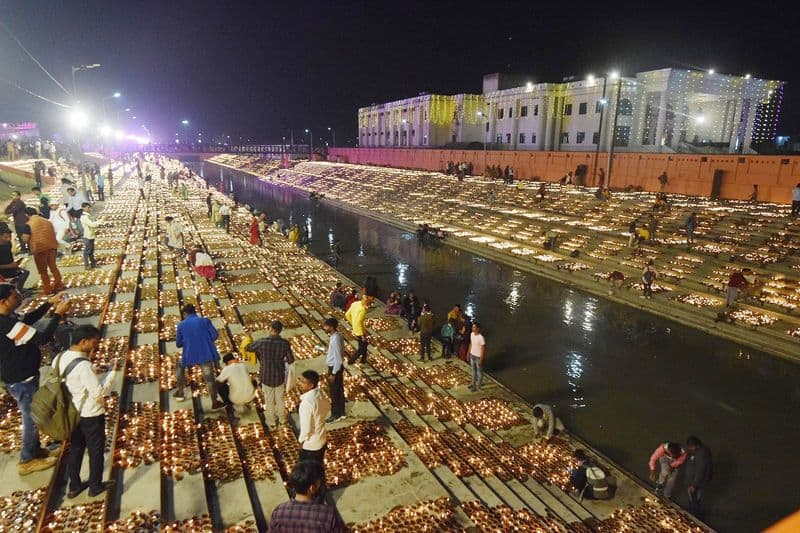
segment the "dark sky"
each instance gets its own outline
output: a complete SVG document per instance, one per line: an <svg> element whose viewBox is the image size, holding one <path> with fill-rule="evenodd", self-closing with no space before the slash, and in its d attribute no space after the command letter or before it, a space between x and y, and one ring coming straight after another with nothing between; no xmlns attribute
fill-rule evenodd
<svg viewBox="0 0 800 533"><path fill-rule="evenodd" d="M638 70L667 67L713 68L722 73L752 73L754 77L787 80L780 134L800 134L800 41L797 30L798 15L789 2L738 7L732 2L634 2L630 3L522 2L435 2L275 1L269 2L14 0L0 2L0 19L65 87L71 90L70 65L102 63L100 70L78 74L78 93L101 123L100 97L122 91L121 107L129 107L157 138L170 139L181 130L180 119L189 118L192 130L277 142L292 129L297 142L304 128L311 127L317 140L330 127L336 128L338 144L354 141L357 107L427 92L480 92L483 73L502 71L528 74L534 81L560 81L564 76L597 73L616 67L629 76ZM0 121L34 120L62 129L64 111L9 85L10 81L58 102L70 103L70 99L34 65L4 31L0 31ZM129 132L136 132L133 122L123 125ZM108 101L113 118L117 102Z"/></svg>

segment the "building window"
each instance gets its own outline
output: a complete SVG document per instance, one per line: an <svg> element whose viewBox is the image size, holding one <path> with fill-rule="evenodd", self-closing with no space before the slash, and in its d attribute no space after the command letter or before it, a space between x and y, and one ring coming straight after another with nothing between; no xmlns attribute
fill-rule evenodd
<svg viewBox="0 0 800 533"><path fill-rule="evenodd" d="M619 113L624 116L628 116L632 115L633 111L633 107L631 101L625 98L620 101L619 108Z"/></svg>
<svg viewBox="0 0 800 533"><path fill-rule="evenodd" d="M537 104L535 105L534 106L533 115L536 116L538 116L539 112L539 105Z"/></svg>
<svg viewBox="0 0 800 533"><path fill-rule="evenodd" d="M487 132L488 134L489 128L489 124L488 121L485 125L485 132Z"/></svg>
<svg viewBox="0 0 800 533"><path fill-rule="evenodd" d="M457 137L454 133L451 138L452 139L452 143L456 143Z"/></svg>
<svg viewBox="0 0 800 533"><path fill-rule="evenodd" d="M583 115L587 114L587 103L585 102L583 102L579 104L579 115Z"/></svg>
<svg viewBox="0 0 800 533"><path fill-rule="evenodd" d="M560 135L560 144L569 144L569 132L562 132Z"/></svg>
<svg viewBox="0 0 800 533"><path fill-rule="evenodd" d="M599 144L599 132L595 131L597 132L593 132L592 143L596 145Z"/></svg>
<svg viewBox="0 0 800 533"><path fill-rule="evenodd" d="M411 131L411 135L412 137L415 136L415 131L413 128Z"/></svg>
<svg viewBox="0 0 800 533"><path fill-rule="evenodd" d="M496 143L501 144L502 144L502 134L497 134L496 137Z"/></svg>
<svg viewBox="0 0 800 533"><path fill-rule="evenodd" d="M512 118L513 114L513 108L509 107L508 110L508 118Z"/></svg>
<svg viewBox="0 0 800 533"><path fill-rule="evenodd" d="M506 135L506 143L509 144L511 143L511 135L512 134L508 133Z"/></svg>
<svg viewBox="0 0 800 533"><path fill-rule="evenodd" d="M602 101L598 100L597 102L596 100L595 113L599 113L602 111L604 103L603 105Z"/></svg>
<svg viewBox="0 0 800 533"><path fill-rule="evenodd" d="M572 115L572 105L571 103L569 104L564 104L564 113L562 113L566 116L568 116Z"/></svg>
<svg viewBox="0 0 800 533"><path fill-rule="evenodd" d="M614 145L616 146L625 147L629 145L630 133L630 126L617 126L614 137Z"/></svg>
<svg viewBox="0 0 800 533"><path fill-rule="evenodd" d="M525 144L526 140L526 134L524 133L519 133L519 144Z"/></svg>
<svg viewBox="0 0 800 533"><path fill-rule="evenodd" d="M581 132L577 132L576 137L576 143L579 144L583 144L583 143L585 139L585 132L579 131Z"/></svg>
<svg viewBox="0 0 800 533"><path fill-rule="evenodd" d="M520 117L527 117L528 113L528 106L522 106L520 110Z"/></svg>
<svg viewBox="0 0 800 533"><path fill-rule="evenodd" d="M531 136L531 144L536 144L537 136L536 138L536 133L532 133Z"/></svg>
<svg viewBox="0 0 800 533"><path fill-rule="evenodd" d="M499 108L497 112L498 114L498 119L503 119L504 117L504 108Z"/></svg>

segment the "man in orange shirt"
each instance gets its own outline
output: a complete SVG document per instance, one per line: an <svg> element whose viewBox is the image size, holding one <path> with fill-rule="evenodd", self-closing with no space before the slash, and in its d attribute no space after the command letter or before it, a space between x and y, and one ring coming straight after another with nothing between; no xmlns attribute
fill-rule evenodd
<svg viewBox="0 0 800 533"><path fill-rule="evenodd" d="M24 229L23 240L29 245L38 272L41 277L45 294L54 294L67 288L62 284L61 275L56 263L56 256L57 244L54 227L51 222L41 217L34 208L28 207L27 212L29 219ZM52 286L48 270L53 274L53 284Z"/></svg>

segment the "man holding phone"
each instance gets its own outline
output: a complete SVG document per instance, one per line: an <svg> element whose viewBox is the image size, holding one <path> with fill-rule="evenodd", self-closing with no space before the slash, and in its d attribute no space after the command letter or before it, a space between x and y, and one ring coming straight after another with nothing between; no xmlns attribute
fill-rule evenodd
<svg viewBox="0 0 800 533"><path fill-rule="evenodd" d="M23 316L19 316L15 311L22 304L22 297L14 285L7 283L0 283L0 375L5 383L8 391L14 398L20 410L22 418L22 438L20 458L18 469L20 476L49 468L54 465L54 460L40 444L38 429L31 416L31 403L34 393L39 389L39 369L41 365L41 353L39 347L51 340L60 320L66 317L71 304L63 299L61 293L54 296L34 310ZM55 311L43 330L38 330L32 326L47 314L53 306Z"/></svg>
<svg viewBox="0 0 800 533"><path fill-rule="evenodd" d="M14 260L12 249L12 230L5 224L0 222L0 275L5 280L14 283L18 291L23 292L25 283L29 275L29 271L20 267L21 260Z"/></svg>

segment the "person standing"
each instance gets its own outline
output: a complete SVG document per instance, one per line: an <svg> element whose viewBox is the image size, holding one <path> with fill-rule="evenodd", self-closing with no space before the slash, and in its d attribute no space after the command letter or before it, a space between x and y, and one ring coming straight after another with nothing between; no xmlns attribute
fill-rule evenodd
<svg viewBox="0 0 800 533"><path fill-rule="evenodd" d="M712 455L710 449L697 436L688 436L686 444L687 456L686 469L686 477L689 484L687 488L689 503L689 512L698 518L702 520L702 514L701 501L704 490L711 480L713 468L712 463Z"/></svg>
<svg viewBox="0 0 800 533"><path fill-rule="evenodd" d="M71 435L66 468L69 481L67 498L74 498L88 488L90 498L100 495L113 485L113 481L103 482L105 442L105 409L103 397L108 395L114 380L116 367L112 367L101 384L92 367L90 356L99 344L101 337L100 331L92 325L80 325L72 333L71 346L53 362L54 371L65 377L64 381L72 397L72 401L81 416ZM80 473L85 450L89 453L89 476L87 482L81 481Z"/></svg>
<svg viewBox="0 0 800 533"><path fill-rule="evenodd" d="M113 191L114 193L113 184L113 178L114 178L111 166L109 166L107 174L108 189L109 191L109 197L113 197Z"/></svg>
<svg viewBox="0 0 800 533"><path fill-rule="evenodd" d="M792 199L791 216L796 216L800 215L800 184L799 182L792 191Z"/></svg>
<svg viewBox="0 0 800 533"><path fill-rule="evenodd" d="M230 233L230 229L231 209L228 204L222 203L219 209L219 213L221 221L221 225L226 231L226 232Z"/></svg>
<svg viewBox="0 0 800 533"><path fill-rule="evenodd" d="M58 244L56 240L55 230L52 223L38 215L33 207L28 209L29 218L25 230L24 238L29 246L32 253L36 267L43 284L44 294L53 294L66 288L62 283L61 275L56 262L56 252ZM48 269L53 276L53 286L48 273Z"/></svg>
<svg viewBox="0 0 800 533"><path fill-rule="evenodd" d="M291 345L288 341L280 336L284 325L277 320L271 323L269 329L269 336L255 341L249 345L249 349L257 354L259 362L259 378L264 391L265 401L265 418L268 426L273 430L276 425L285 425L287 420L284 399L284 393L286 386L286 366L295 363Z"/></svg>
<svg viewBox="0 0 800 533"><path fill-rule="evenodd" d="M696 227L697 223L697 217L696 212L691 212L685 223L687 242L688 246L694 243L694 231Z"/></svg>
<svg viewBox="0 0 800 533"><path fill-rule="evenodd" d="M327 376L331 401L331 415L325 422L332 423L346 418L343 376L344 350L344 341L342 336L338 330L338 319L331 317L324 320L323 329L329 336L328 346L326 358L327 372Z"/></svg>
<svg viewBox="0 0 800 533"><path fill-rule="evenodd" d="M249 229L249 241L251 245L261 246L261 237L259 227L259 218L253 215L250 222Z"/></svg>
<svg viewBox="0 0 800 533"><path fill-rule="evenodd" d="M270 518L269 529L270 533L343 533L347 530L337 514L335 507L325 504L319 496L324 487L324 467L316 461L301 460L296 463L289 476L288 484L295 494L295 498L280 504L275 508Z"/></svg>
<svg viewBox="0 0 800 533"><path fill-rule="evenodd" d="M648 261L648 262L644 269L641 277L643 290L643 295L640 297L650 299L652 298L652 285L658 275L654 267L654 263L652 259Z"/></svg>
<svg viewBox="0 0 800 533"><path fill-rule="evenodd" d="M145 185L145 179L141 173L141 169L137 161L137 172L138 170L137 179L138 189L141 199L145 200L145 191L144 193Z"/></svg>
<svg viewBox="0 0 800 533"><path fill-rule="evenodd" d="M212 207L213 205L212 196L210 192L208 192L206 197L207 213L210 220L212 217Z"/></svg>
<svg viewBox="0 0 800 533"><path fill-rule="evenodd" d="M665 171L658 177L659 185L659 193L664 192L665 188L666 187L668 183L668 179L666 171Z"/></svg>
<svg viewBox="0 0 800 533"><path fill-rule="evenodd" d="M450 359L454 353L454 344L455 332L454 325L457 321L453 320L453 321L449 320L441 327L440 334L442 341L442 357L445 359Z"/></svg>
<svg viewBox="0 0 800 533"><path fill-rule="evenodd" d="M89 210L91 206L88 202L82 204L83 212L81 220L83 228L83 256L84 266L87 270L97 268L97 263L94 256L95 231L99 223L93 219Z"/></svg>
<svg viewBox="0 0 800 533"><path fill-rule="evenodd" d="M299 408L299 430L298 441L301 446L299 459L316 461L324 466L324 455L327 448L327 437L326 420L331 412L331 406L329 401L322 393L318 386L321 377L315 370L305 370L298 381L298 386L301 392Z"/></svg>
<svg viewBox="0 0 800 533"><path fill-rule="evenodd" d="M686 453L679 444L672 442L667 442L658 446L651 455L648 464L650 472L650 480L656 482L655 494L669 500L676 481L679 469L684 463L687 457Z"/></svg>
<svg viewBox="0 0 800 533"><path fill-rule="evenodd" d="M23 240L24 228L28 221L28 216L25 203L21 200L21 196L20 192L16 190L12 192L12 198L10 202L6 207L4 211L6 215L12 216L18 241L20 246L20 250L24 252L28 251L28 246Z"/></svg>
<svg viewBox="0 0 800 533"><path fill-rule="evenodd" d="M432 361L432 355L431 344L434 331L434 322L435 318L430 306L427 303L423 305L421 314L418 321L420 332L420 350L419 354L422 361L425 361L427 356L428 361Z"/></svg>
<svg viewBox="0 0 800 533"><path fill-rule="evenodd" d="M43 165L41 161L37 160L34 164L34 169L35 187L40 189L42 186L42 171Z"/></svg>
<svg viewBox="0 0 800 533"><path fill-rule="evenodd" d="M186 369L195 366L200 366L212 400L211 410L216 410L224 408L225 404L218 399L216 383L214 372L215 362L219 360L219 355L214 341L218 338L218 333L209 319L197 315L194 305L188 304L182 308L183 320L177 325L176 346L182 349L182 356L176 370L177 376L177 385L174 397L176 401L181 402L185 400L184 391Z"/></svg>
<svg viewBox="0 0 800 533"><path fill-rule="evenodd" d="M602 189L605 188L605 171L603 167L599 167L597 173L597 186Z"/></svg>
<svg viewBox="0 0 800 533"><path fill-rule="evenodd" d="M98 201L105 201L104 189L105 185L103 174L98 170L95 176L95 182L97 193Z"/></svg>
<svg viewBox="0 0 800 533"><path fill-rule="evenodd" d="M483 379L483 366L485 357L486 343L482 332L481 325L477 322L472 323L472 331L470 335L469 351L472 374L472 381L469 389L473 391L478 391L482 385Z"/></svg>
<svg viewBox="0 0 800 533"><path fill-rule="evenodd" d="M358 346L357 350L348 360L348 364L354 364L356 360L360 357L362 363L366 363L367 357L367 342L365 324L367 309L370 305L372 301L372 297L368 295L364 294L362 300L353 302L346 311L345 316L352 328L353 335L356 336Z"/></svg>
<svg viewBox="0 0 800 533"><path fill-rule="evenodd" d="M41 447L38 429L31 416L31 403L34 393L39 389L39 371L42 357L39 347L51 340L60 321L66 317L70 307L70 302L64 300L61 294L52 297L32 311L23 316L16 315L16 309L22 304L22 297L14 285L7 283L0 283L0 370L6 389L15 400L20 411L22 420L22 431L20 457L18 471L21 476L49 468L54 464L55 459L50 457L48 452ZM53 314L41 331L32 326L44 317L54 307Z"/></svg>

